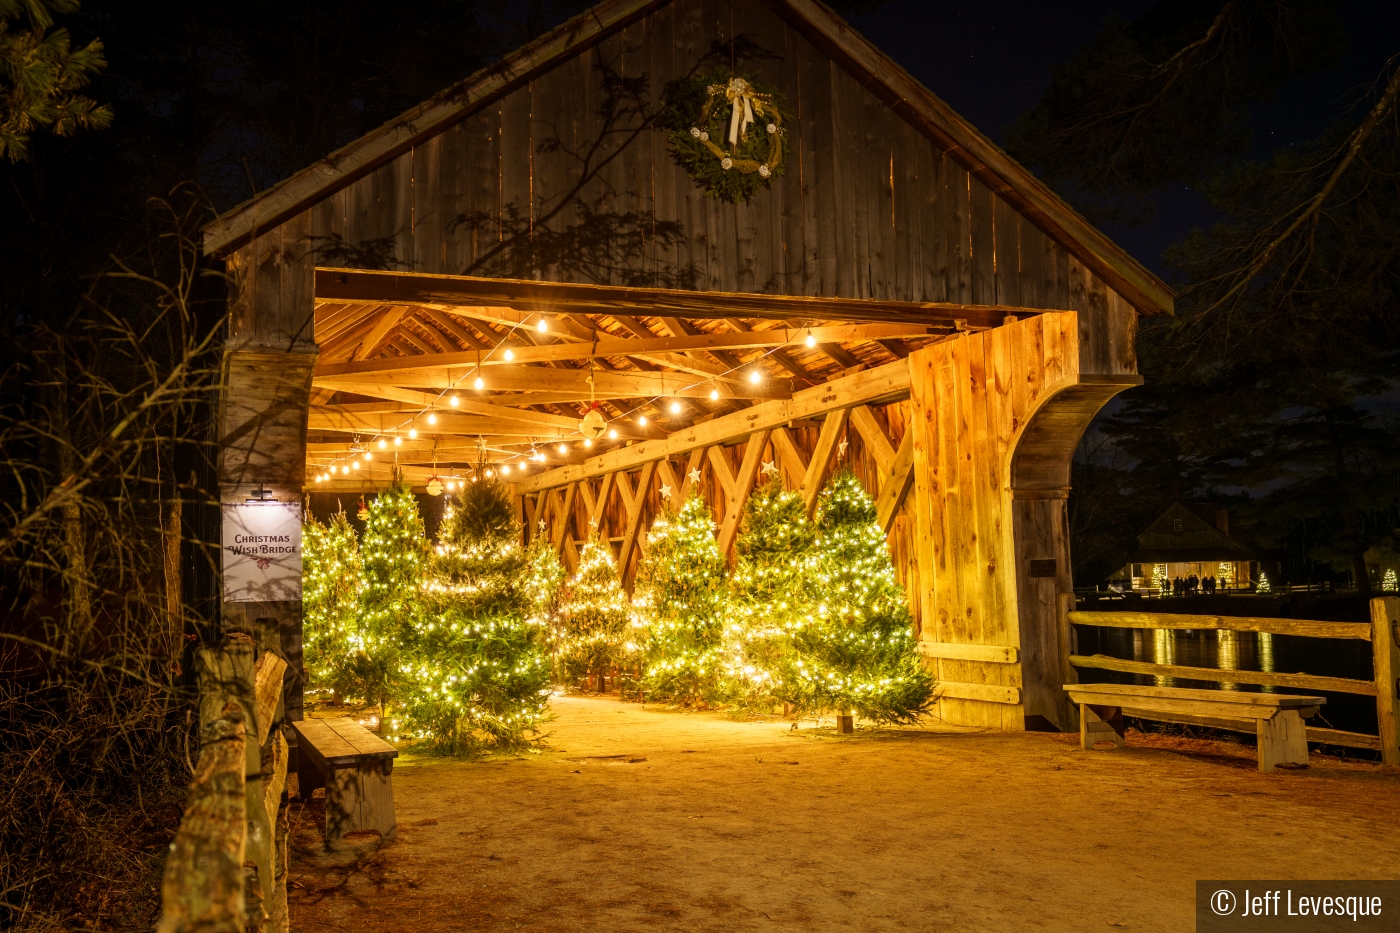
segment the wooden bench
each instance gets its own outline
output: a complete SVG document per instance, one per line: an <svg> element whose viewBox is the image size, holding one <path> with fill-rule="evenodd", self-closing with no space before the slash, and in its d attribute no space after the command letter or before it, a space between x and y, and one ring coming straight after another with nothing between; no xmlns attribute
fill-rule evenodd
<svg viewBox="0 0 1400 933"><path fill-rule="evenodd" d="M1211 721L1243 731L1254 731L1258 738L1258 770L1270 773L1276 764L1308 765L1308 751L1304 719L1316 715L1326 698L1245 692L1111 684L1072 684L1063 686L1073 702L1079 705L1081 746L1088 751L1100 742L1111 742L1116 747L1125 747L1123 716L1174 721L1174 717Z"/></svg>
<svg viewBox="0 0 1400 933"><path fill-rule="evenodd" d="M325 787L326 809L325 839L328 849L338 845L346 833L367 830L378 831L383 838L390 838L397 829L391 779L394 758L398 751L349 717L336 718L307 720L291 723L298 736L299 757L298 772L299 796L308 800L317 787Z"/></svg>

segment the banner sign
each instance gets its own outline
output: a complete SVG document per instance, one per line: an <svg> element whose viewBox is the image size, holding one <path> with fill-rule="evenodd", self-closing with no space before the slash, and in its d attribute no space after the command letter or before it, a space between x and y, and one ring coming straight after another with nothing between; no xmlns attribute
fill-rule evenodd
<svg viewBox="0 0 1400 933"><path fill-rule="evenodd" d="M223 597L225 602L253 602L296 601L301 599L302 563L302 509L298 502L251 502L246 504L226 504L222 506Z"/></svg>

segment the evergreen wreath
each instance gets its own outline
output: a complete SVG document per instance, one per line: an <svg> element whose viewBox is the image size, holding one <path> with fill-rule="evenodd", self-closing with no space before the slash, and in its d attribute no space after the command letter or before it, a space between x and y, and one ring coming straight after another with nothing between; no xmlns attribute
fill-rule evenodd
<svg viewBox="0 0 1400 933"><path fill-rule="evenodd" d="M743 75L724 76L710 74L676 81L668 89L665 121L671 129L670 139L676 163L706 189L706 196L738 203L750 200L756 192L784 170L785 115L776 95L759 87Z"/></svg>

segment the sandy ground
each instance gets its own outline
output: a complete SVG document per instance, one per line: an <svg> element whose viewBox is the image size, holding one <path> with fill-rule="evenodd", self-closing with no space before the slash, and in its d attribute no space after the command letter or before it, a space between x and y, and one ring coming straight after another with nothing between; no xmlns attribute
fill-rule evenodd
<svg viewBox="0 0 1400 933"><path fill-rule="evenodd" d="M775 722L745 722L592 698L557 698L548 751L524 757L471 762L404 754L394 771L399 833L386 844L371 836L343 852L323 853L319 836L320 799L294 810L291 928L309 933L496 930L921 930L1187 931L1193 929L1195 879L1400 878L1400 770L1315 756L1311 769L1258 774L1250 747L1129 733L1129 750L1082 752L1071 736L961 732L947 729L860 730L852 737Z"/></svg>

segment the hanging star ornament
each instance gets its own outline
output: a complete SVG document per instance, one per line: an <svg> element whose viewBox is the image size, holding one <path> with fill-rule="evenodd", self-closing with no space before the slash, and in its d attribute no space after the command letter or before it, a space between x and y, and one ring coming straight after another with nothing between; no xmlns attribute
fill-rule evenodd
<svg viewBox="0 0 1400 933"><path fill-rule="evenodd" d="M687 473L687 478L693 483L699 483L701 480L701 472L697 467Z"/></svg>
<svg viewBox="0 0 1400 933"><path fill-rule="evenodd" d="M672 494L672 490L669 485L663 484L660 488L660 494L663 499L669 499Z"/></svg>
<svg viewBox="0 0 1400 933"><path fill-rule="evenodd" d="M838 456L844 456L848 445L848 441L844 439L838 444Z"/></svg>
<svg viewBox="0 0 1400 933"><path fill-rule="evenodd" d="M543 519L538 520L538 527L540 532L543 532L547 530L547 522Z"/></svg>
<svg viewBox="0 0 1400 933"><path fill-rule="evenodd" d="M766 461L762 463L761 473L765 475L774 474L778 473L778 469L776 465L775 461Z"/></svg>

